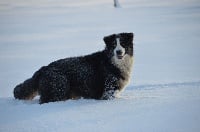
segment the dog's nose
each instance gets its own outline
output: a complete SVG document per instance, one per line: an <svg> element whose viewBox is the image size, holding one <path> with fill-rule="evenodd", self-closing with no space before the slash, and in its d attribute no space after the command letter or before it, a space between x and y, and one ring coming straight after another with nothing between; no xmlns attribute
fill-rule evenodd
<svg viewBox="0 0 200 132"><path fill-rule="evenodd" d="M118 50L116 51L117 55L122 55L122 51L120 50Z"/></svg>

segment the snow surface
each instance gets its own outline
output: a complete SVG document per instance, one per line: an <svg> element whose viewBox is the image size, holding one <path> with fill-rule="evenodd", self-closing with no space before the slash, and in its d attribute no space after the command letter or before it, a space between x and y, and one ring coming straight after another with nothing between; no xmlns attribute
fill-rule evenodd
<svg viewBox="0 0 200 132"><path fill-rule="evenodd" d="M36 131L40 132L71 131L102 131L169 132L200 132L200 68L200 36L200 4L199 0L170 0L166 1L158 0L119 0L121 8L113 8L113 0L75 0L39 0L35 1L31 0L1 0L0 3L0 132L7 132L11 131L22 132L29 132ZM19 83L32 76L33 73L42 66L46 65L55 60L62 58L87 54L104 49L103 36L120 32L135 32L135 59L133 74L130 84L118 99L107 101L87 100L83 99L52 103L41 105L38 104L38 98L32 101L22 101L14 100L12 92L14 87Z"/></svg>

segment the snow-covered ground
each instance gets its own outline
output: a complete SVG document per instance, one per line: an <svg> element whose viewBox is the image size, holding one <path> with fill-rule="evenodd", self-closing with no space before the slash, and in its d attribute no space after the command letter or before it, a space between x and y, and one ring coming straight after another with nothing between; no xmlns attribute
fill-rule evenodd
<svg viewBox="0 0 200 132"><path fill-rule="evenodd" d="M37 131L41 132L70 131L107 131L162 132L200 132L200 127L200 58L200 4L199 0L119 0L122 8L113 9L113 1L103 0L58 0L54 1L50 0L1 0L0 3L0 132L6 132L11 131L22 132ZM33 73L42 66L47 64L55 60L62 58L87 54L104 49L103 36L119 32L135 32L135 60L132 79L130 84L118 99L107 101L87 100L83 99L77 100L70 100L63 102L50 103L42 105L38 105L38 99L31 101L22 101L14 100L12 92L15 85L32 76Z"/></svg>

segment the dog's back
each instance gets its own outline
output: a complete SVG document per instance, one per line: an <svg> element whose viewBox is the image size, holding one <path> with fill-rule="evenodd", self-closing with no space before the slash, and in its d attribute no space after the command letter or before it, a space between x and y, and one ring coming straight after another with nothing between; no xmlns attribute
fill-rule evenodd
<svg viewBox="0 0 200 132"><path fill-rule="evenodd" d="M114 97L116 91L121 91L125 86L130 78L130 74L132 66L133 58L133 42L132 44L133 37L133 33L123 33L121 34L116 34L105 37L104 40L106 44L105 50L89 55L80 57L68 58L59 60L52 63L47 66L43 67L34 74L33 77L27 80L23 83L17 86L14 90L14 94L15 98L20 99L32 99L39 92L40 98L40 103L44 103L69 99L75 99L81 97L87 98L102 99L110 99ZM127 43L124 47L119 45L119 41L123 42L127 41Z"/></svg>

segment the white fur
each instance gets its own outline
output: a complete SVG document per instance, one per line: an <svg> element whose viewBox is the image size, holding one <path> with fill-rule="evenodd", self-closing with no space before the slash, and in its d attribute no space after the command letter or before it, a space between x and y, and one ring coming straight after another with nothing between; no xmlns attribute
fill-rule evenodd
<svg viewBox="0 0 200 132"><path fill-rule="evenodd" d="M118 50L122 51L122 56L124 56L125 52L125 48L123 48L120 44L120 38L116 38L117 45L115 49L114 50L114 56L117 57L117 52Z"/></svg>
<svg viewBox="0 0 200 132"><path fill-rule="evenodd" d="M119 82L123 83L123 86L127 85L130 79L130 77L132 70L133 61L133 57L132 57L129 55L125 54L123 58L121 59L116 58L118 57L113 56L112 61L112 62L115 66L119 68L123 75L126 77L125 80L122 80Z"/></svg>

